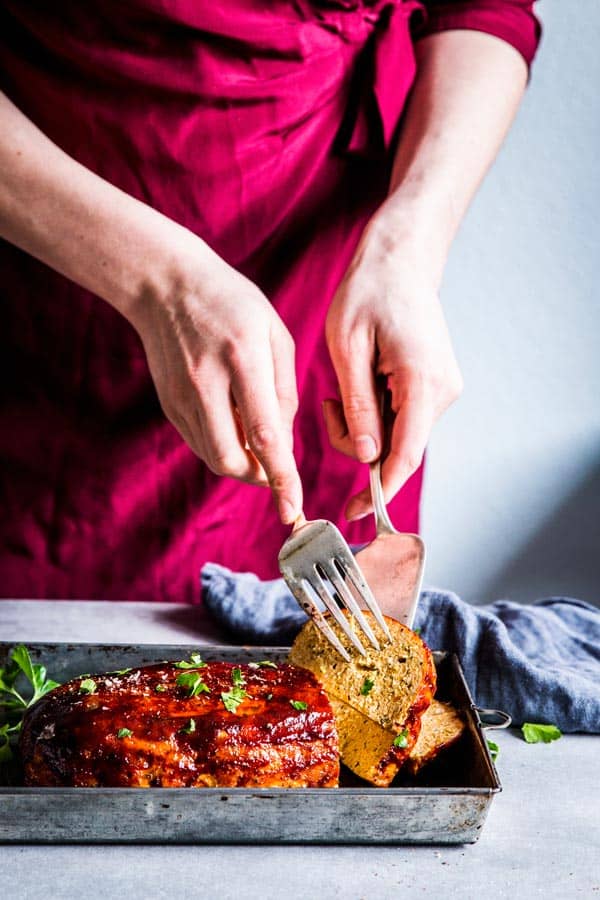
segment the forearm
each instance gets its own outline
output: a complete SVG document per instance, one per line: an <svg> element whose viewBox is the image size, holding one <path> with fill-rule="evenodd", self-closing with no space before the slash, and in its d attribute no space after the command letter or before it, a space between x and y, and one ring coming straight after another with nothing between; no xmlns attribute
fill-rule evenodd
<svg viewBox="0 0 600 900"><path fill-rule="evenodd" d="M0 235L84 287L104 298L130 319L134 319L137 307L150 292L157 297L175 289L185 267L180 264L188 246L197 258L204 250L208 260L213 252L189 231L105 181L67 155L34 126L4 95L0 94Z"/></svg>
<svg viewBox="0 0 600 900"><path fill-rule="evenodd" d="M512 46L490 35L475 31L459 30L432 35L416 44L418 72L403 125L392 174L389 196L375 217L374 225L393 252L398 245L411 248L417 262L425 259L435 282L439 283L450 245L472 197L492 162L513 119L526 85L527 68L522 57Z"/></svg>

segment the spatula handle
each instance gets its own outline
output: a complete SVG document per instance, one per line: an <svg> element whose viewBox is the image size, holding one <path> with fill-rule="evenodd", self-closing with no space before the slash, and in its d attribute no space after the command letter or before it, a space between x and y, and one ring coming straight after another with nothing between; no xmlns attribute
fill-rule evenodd
<svg viewBox="0 0 600 900"><path fill-rule="evenodd" d="M374 509L377 535L384 533L397 533L389 517L384 497L381 478L381 465L388 455L393 421L393 412L391 406L391 395L387 387L386 379L380 376L377 380L377 389L383 428L383 447L379 458L369 466L370 488Z"/></svg>

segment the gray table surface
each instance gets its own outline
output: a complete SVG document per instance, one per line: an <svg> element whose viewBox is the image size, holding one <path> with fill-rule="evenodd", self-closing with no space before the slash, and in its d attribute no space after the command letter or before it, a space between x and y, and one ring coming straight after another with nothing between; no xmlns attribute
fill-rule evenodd
<svg viewBox="0 0 600 900"><path fill-rule="evenodd" d="M516 730L493 732L501 750L497 764L504 791L495 798L478 844L452 847L405 847L85 846L0 846L0 895L20 900L76 898L181 898L261 898L352 898L370 900L427 896L469 898L600 898L600 782L598 759L600 744L594 736L569 735L550 745L527 745ZM219 631L196 608L163 604L29 601L0 601L0 640L154 643L226 643Z"/></svg>

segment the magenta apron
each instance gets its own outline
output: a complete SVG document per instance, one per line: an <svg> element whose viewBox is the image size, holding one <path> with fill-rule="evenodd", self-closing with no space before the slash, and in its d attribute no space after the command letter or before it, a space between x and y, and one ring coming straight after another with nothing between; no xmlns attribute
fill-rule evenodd
<svg viewBox="0 0 600 900"><path fill-rule="evenodd" d="M0 87L51 139L91 170L195 232L226 260L256 282L272 302L296 341L300 407L296 427L296 455L305 490L307 516L333 518L353 542L371 537L370 520L347 525L341 513L349 497L367 484L367 469L330 448L321 416L322 399L336 395L336 383L324 340L324 317L368 217L385 197L394 135L415 72L409 24L417 3L292 2L160 0L47 3L14 1L0 6ZM2 326L0 336L0 596L199 602L199 570L207 559L266 577L277 574L276 553L289 530L278 523L269 491L213 475L193 454L161 412L138 337L129 324L107 304L16 249L0 242ZM391 504L392 517L399 529L417 531L422 472L418 471Z"/></svg>

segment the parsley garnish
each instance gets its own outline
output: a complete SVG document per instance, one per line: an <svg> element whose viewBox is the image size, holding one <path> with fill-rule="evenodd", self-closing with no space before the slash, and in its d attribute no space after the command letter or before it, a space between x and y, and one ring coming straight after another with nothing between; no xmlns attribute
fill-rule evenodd
<svg viewBox="0 0 600 900"><path fill-rule="evenodd" d="M26 709L34 705L40 698L60 684L48 678L46 668L42 665L33 663L26 647L20 643L11 653L7 665L0 669L0 709L4 709L7 720L0 728L0 762L7 762L13 757L9 741L20 731L22 719ZM25 679L33 690L16 687L17 681ZM25 694L32 694L29 698Z"/></svg>
<svg viewBox="0 0 600 900"><path fill-rule="evenodd" d="M406 748L408 745L408 734L407 730L402 730L395 738L393 742L393 746L402 749Z"/></svg>
<svg viewBox="0 0 600 900"><path fill-rule="evenodd" d="M158 683L155 687L155 691L161 693L166 692L167 690L167 686L161 683Z"/></svg>
<svg viewBox="0 0 600 900"><path fill-rule="evenodd" d="M245 679L240 668L235 666L232 671L232 685L240 687L246 684Z"/></svg>
<svg viewBox="0 0 600 900"><path fill-rule="evenodd" d="M125 668L120 670L115 670L107 674L122 675L126 674L132 671L132 669L130 666L129 668Z"/></svg>
<svg viewBox="0 0 600 900"><path fill-rule="evenodd" d="M121 739L124 738L129 737L133 734L132 730L129 729L125 727L123 727L118 730L117 734L117 738Z"/></svg>
<svg viewBox="0 0 600 900"><path fill-rule="evenodd" d="M196 722L194 718L190 718L187 725L180 729L181 733L188 734L195 732L196 728Z"/></svg>
<svg viewBox="0 0 600 900"><path fill-rule="evenodd" d="M291 699L289 704L295 709L301 711L306 710L308 706L307 702Z"/></svg>
<svg viewBox="0 0 600 900"><path fill-rule="evenodd" d="M83 693L90 694L94 694L97 690L97 685L95 680L91 678L86 678L81 681L79 687L79 691Z"/></svg>
<svg viewBox="0 0 600 900"><path fill-rule="evenodd" d="M372 689L374 685L374 680L372 680L367 677L366 676L360 690L361 695L365 696L369 694Z"/></svg>
<svg viewBox="0 0 600 900"><path fill-rule="evenodd" d="M498 744L488 739L487 741L487 745L489 749L492 760L495 762L499 753L500 748L499 748Z"/></svg>
<svg viewBox="0 0 600 900"><path fill-rule="evenodd" d="M207 665L202 659L199 653L192 653L190 656L190 662L182 660L174 664L176 668L183 669L201 668Z"/></svg>
<svg viewBox="0 0 600 900"><path fill-rule="evenodd" d="M413 632L418 635L420 635L422 629L419 627L417 627L413 629Z"/></svg>
<svg viewBox="0 0 600 900"><path fill-rule="evenodd" d="M225 707L229 712L236 713L239 706L247 696L246 691L241 687L235 686L228 692L221 692L221 698Z"/></svg>
<svg viewBox="0 0 600 900"><path fill-rule="evenodd" d="M525 741L529 743L539 743L537 742L549 743L560 738L562 734L558 727L552 724L532 723L524 723L521 728Z"/></svg>
<svg viewBox="0 0 600 900"><path fill-rule="evenodd" d="M187 672L179 675L176 680L177 685L187 688L189 697L194 697L204 692L209 693L210 691L209 687L203 682L201 677L199 674L192 672Z"/></svg>
<svg viewBox="0 0 600 900"><path fill-rule="evenodd" d="M270 660L263 660L258 662L258 667L263 667L277 669L278 667L276 663Z"/></svg>

